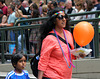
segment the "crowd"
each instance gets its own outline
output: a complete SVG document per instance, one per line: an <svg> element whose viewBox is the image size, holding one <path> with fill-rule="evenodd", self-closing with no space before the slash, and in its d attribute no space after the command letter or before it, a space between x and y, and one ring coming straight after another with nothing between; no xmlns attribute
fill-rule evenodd
<svg viewBox="0 0 100 79"><path fill-rule="evenodd" d="M0 28L5 27L13 27L16 23L19 20L31 18L45 17L49 15L50 11L54 9L55 8L59 7L63 9L64 9L65 13L66 14L81 13L89 11L93 11L100 10L100 1L98 0L73 0L75 1L71 0L61 0L57 1L51 0L48 1L47 4L42 1L44 0L40 0L40 2L38 3L35 2L30 0L29 1L25 0L14 0L8 5L7 6L5 2L3 1L5 0L0 0ZM29 47L31 47L32 52L36 51L37 50L33 50L38 48L38 45L39 29L27 29L24 31L23 38L24 39L23 42L24 42L23 51L29 51ZM89 15L91 14L83 16L70 17L70 20L75 20L95 18L95 14L93 14ZM12 31L6 31L6 40L10 40L13 41L15 40L15 33ZM28 25L41 24L45 22L46 21L36 21L35 22L25 23L21 23L17 25L19 26L26 25L30 24ZM18 31L18 51L21 51L21 31ZM90 47L93 48L93 41L92 44L91 43ZM0 35L0 41L1 39L1 33ZM1 51L1 45L0 47L0 53ZM93 24L92 21L91 24ZM73 30L72 28L71 30Z"/></svg>

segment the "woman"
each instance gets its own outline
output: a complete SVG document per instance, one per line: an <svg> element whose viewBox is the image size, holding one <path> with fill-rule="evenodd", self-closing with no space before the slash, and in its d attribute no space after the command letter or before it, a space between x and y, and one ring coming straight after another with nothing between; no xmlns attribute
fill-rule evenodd
<svg viewBox="0 0 100 79"><path fill-rule="evenodd" d="M21 31L18 31L18 51L23 51L24 53L26 53L26 45L25 45L25 33L23 33L23 35L21 35ZM23 15L23 14L21 10L15 11L15 15L17 17L15 22L15 26L16 24L19 20L23 20L27 18L24 18L21 15ZM26 22L25 23L19 23L18 26L28 25L28 23ZM22 36L23 36L23 50L22 50ZM22 14L20 15L20 14ZM25 32L23 31L23 32Z"/></svg>
<svg viewBox="0 0 100 79"><path fill-rule="evenodd" d="M75 3L75 8L77 9L76 12L77 13L81 13L86 12L84 10L84 6L82 2L80 1L76 2ZM83 19L83 16L77 16L73 18L73 17L70 19L75 20L79 20Z"/></svg>
<svg viewBox="0 0 100 79"><path fill-rule="evenodd" d="M94 6L91 0L86 0L85 4L84 2L85 10L86 12L91 11L96 11L97 8L95 7ZM96 18L95 15L96 14L87 14L89 15L84 15L84 19L91 19ZM94 57L94 51L93 53L94 49L94 41L93 39L90 43L90 47L93 51L91 53L91 57ZM90 23L94 26L93 22L88 22ZM89 46L88 45L88 47L89 47Z"/></svg>
<svg viewBox="0 0 100 79"><path fill-rule="evenodd" d="M65 30L63 29L69 26L65 24L68 24L68 19L67 19L65 14L63 10L64 9L58 8L56 8L52 10L49 15L50 17L46 23L44 23L40 29L41 33L41 40L42 44L41 51L40 59L38 65L38 79L71 79L72 75L72 65L74 68L74 65L72 63L72 59L75 59L75 55L74 57L71 53L70 55L70 49L74 49L74 46L72 34L67 30ZM66 44L59 40L58 35L65 40L66 40L67 44ZM49 33L53 33L57 36L56 37L52 35L48 35ZM71 46L71 48L68 47ZM85 55L81 56L84 57L84 56Z"/></svg>
<svg viewBox="0 0 100 79"><path fill-rule="evenodd" d="M30 33L29 40L32 51L32 53L36 53L37 52L36 49L38 49L38 42L39 32L39 28L33 28L35 29L30 29ZM37 10L33 10L31 13L32 18L38 18L39 16L39 11ZM34 21L30 24L33 25L41 23L38 21Z"/></svg>
<svg viewBox="0 0 100 79"><path fill-rule="evenodd" d="M85 8L85 12L92 11L96 11L96 7L94 7L93 2L92 4L91 0L86 0L86 2L84 4ZM84 19L90 19L95 18L95 14L88 14L90 15L86 15L85 14ZM92 22L89 23L94 24Z"/></svg>

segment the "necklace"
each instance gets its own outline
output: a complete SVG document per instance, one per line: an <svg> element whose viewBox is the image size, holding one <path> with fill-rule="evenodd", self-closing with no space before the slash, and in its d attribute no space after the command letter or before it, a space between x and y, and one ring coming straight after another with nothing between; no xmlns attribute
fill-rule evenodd
<svg viewBox="0 0 100 79"><path fill-rule="evenodd" d="M68 44L67 37L66 37L65 31L63 29L64 36L68 47L69 59L68 56L66 54L63 50L62 46L61 45L57 33L56 32L55 29L53 29L59 44L62 51L62 53L67 64L68 68L71 68L71 64L75 68L75 66L73 65L73 63L71 62L71 53L70 53L70 49ZM67 61L68 58L68 61L70 62L70 67ZM66 58L67 58L67 59Z"/></svg>
<svg viewBox="0 0 100 79"><path fill-rule="evenodd" d="M14 72L15 70L16 79L18 79L17 74L15 69ZM24 71L22 69L23 74L24 72L25 78L26 79L27 79L27 78Z"/></svg>

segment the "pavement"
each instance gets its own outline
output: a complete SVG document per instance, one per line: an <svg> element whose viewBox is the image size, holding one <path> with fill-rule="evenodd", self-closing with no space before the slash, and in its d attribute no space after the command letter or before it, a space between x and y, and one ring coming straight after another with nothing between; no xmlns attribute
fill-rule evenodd
<svg viewBox="0 0 100 79"><path fill-rule="evenodd" d="M0 72L0 79L5 79L6 76L8 72ZM29 74L30 79L38 79L34 76L32 75L34 74ZM83 79L81 78L71 78L74 79Z"/></svg>

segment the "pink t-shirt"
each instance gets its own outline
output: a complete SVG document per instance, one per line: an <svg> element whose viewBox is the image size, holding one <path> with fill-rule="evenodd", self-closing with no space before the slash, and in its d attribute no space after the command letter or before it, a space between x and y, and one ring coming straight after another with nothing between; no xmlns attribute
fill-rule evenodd
<svg viewBox="0 0 100 79"><path fill-rule="evenodd" d="M0 8L3 12L4 15L7 15L8 7L6 6L2 6L4 7Z"/></svg>
<svg viewBox="0 0 100 79"><path fill-rule="evenodd" d="M38 69L42 71L44 71L44 75L42 76L47 77L53 79L71 79L72 75L72 65L71 68L68 68L67 64L65 60L60 47L56 37L52 35L48 35L43 41L42 45L41 52L40 60L38 64ZM68 43L71 45L71 49L75 49L74 48L73 38L72 35L69 31L65 30ZM68 52L68 48L66 44L61 41L60 42L62 47L64 51L67 55L67 56L69 55ZM70 64L67 58L68 65L69 64L70 66ZM57 35L61 36L60 35L57 31ZM50 33L54 33L52 30Z"/></svg>

